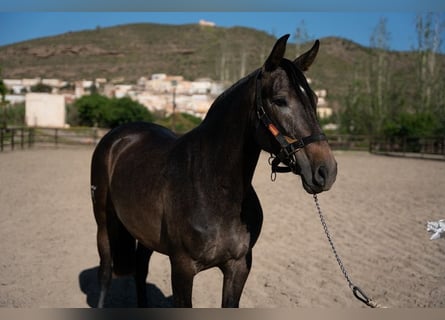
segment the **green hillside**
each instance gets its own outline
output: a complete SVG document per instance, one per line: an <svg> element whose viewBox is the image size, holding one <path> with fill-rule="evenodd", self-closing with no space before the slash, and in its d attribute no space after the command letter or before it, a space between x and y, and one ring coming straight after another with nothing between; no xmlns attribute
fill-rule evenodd
<svg viewBox="0 0 445 320"><path fill-rule="evenodd" d="M181 75L190 80L202 77L209 77L215 80L224 80L230 83L260 66L270 51L275 41L274 37L264 32L242 27L228 28L202 26L195 24L177 26L152 24L132 24L77 32L71 32L56 36L43 38L0 47L0 63L3 78L28 78L32 77L59 78L72 81L81 79L106 78L111 80L116 79L127 82L133 82L142 76L149 76L153 73L164 73ZM327 89L330 102L334 108L343 101L352 81L364 80L368 77L372 59L377 54L375 50L362 46L345 39L330 37L321 39L320 52L316 62L307 75L313 80L312 85L314 89ZM392 80L397 87L403 86L403 94L409 98L416 90L416 76L414 70L417 56L413 53L387 52ZM295 44L289 43L287 54L289 58L296 56ZM445 59L442 54L437 61L443 69ZM311 42L302 47L307 49Z"/></svg>

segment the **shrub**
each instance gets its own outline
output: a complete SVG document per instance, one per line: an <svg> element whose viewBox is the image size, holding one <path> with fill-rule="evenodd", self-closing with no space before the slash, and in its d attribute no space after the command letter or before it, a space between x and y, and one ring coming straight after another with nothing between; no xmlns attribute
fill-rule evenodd
<svg viewBox="0 0 445 320"><path fill-rule="evenodd" d="M415 137L419 138L424 137L428 137L436 135L440 126L440 122L439 119L430 113L401 113L391 120L387 121L384 127L384 132L385 136L390 137Z"/></svg>
<svg viewBox="0 0 445 320"><path fill-rule="evenodd" d="M139 121L153 121L153 117L147 108L127 97L121 98L115 98L111 99L97 94L93 94L88 96L84 96L75 101L74 106L69 108L69 120L72 121L71 125L92 126L107 127L112 128L128 122Z"/></svg>

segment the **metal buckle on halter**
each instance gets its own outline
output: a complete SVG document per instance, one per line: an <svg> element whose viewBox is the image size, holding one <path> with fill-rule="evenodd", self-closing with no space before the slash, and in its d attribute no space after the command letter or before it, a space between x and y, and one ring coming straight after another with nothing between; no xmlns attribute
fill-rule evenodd
<svg viewBox="0 0 445 320"><path fill-rule="evenodd" d="M261 120L264 116L266 113L263 107L261 105L256 111L258 118L259 119Z"/></svg>
<svg viewBox="0 0 445 320"><path fill-rule="evenodd" d="M302 149L303 149L305 145L302 139L298 140L293 141L295 142L289 143L280 150L280 154L279 158L280 158L283 160L287 160L289 159L298 152Z"/></svg>

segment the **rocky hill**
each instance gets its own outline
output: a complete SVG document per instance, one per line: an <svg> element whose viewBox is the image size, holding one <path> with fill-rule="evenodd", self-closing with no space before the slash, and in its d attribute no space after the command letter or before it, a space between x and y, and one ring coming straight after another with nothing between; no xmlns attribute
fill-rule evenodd
<svg viewBox="0 0 445 320"><path fill-rule="evenodd" d="M0 64L3 78L29 78L36 77L72 80L99 78L116 79L130 83L142 76L149 76L154 73L164 73L182 75L187 79L194 79L204 77L232 82L260 66L270 51L275 40L273 36L261 31L242 27L226 28L202 26L195 24L177 26L153 24L133 24L75 32L70 32L56 36L37 39L0 47ZM316 62L308 75L312 80L314 89L327 89L331 101L341 102L348 90L351 81L364 79L368 76L372 61L377 51L357 44L345 39L330 37L321 39L320 52ZM387 52L395 84L404 83L408 87L407 92L414 92L415 75L413 71L416 59L415 53ZM289 42L287 53L288 58L296 57L296 46ZM307 43L300 50L306 50L312 43ZM440 56L442 63L444 57Z"/></svg>

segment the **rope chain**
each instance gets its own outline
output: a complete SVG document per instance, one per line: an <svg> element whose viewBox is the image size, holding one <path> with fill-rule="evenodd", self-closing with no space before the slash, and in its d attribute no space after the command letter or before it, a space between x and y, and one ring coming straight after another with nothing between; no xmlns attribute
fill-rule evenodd
<svg viewBox="0 0 445 320"><path fill-rule="evenodd" d="M374 302L372 299L368 298L364 292L352 282L335 247L329 231L325 220L320 207L318 199L317 194L313 194L313 196L319 217L323 228L329 243L339 267L355 297L362 302L368 306L372 308L381 307L381 306Z"/></svg>

